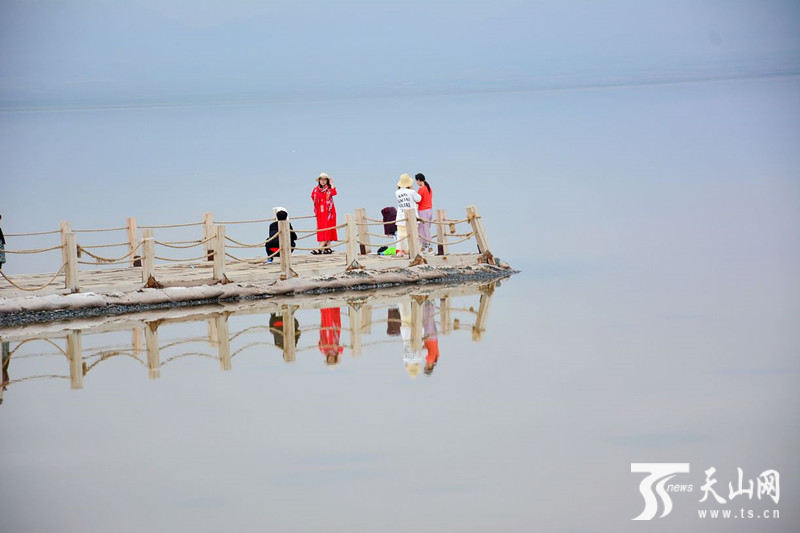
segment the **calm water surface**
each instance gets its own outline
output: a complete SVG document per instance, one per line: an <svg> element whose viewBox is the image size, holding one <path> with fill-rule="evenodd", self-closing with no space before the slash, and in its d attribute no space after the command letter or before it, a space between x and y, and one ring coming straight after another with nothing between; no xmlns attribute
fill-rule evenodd
<svg viewBox="0 0 800 533"><path fill-rule="evenodd" d="M800 119L799 83L795 78L619 89L329 101L291 101L277 105L155 108L1 114L0 164L4 182L3 230L8 233L54 229L62 219L84 228L119 226L128 215L150 224L198 221L206 210L223 220L264 218L274 204L308 215L313 177L324 170L338 180L340 213L388 205L399 173L423 171L434 185L436 206L457 215L470 203L480 206L493 251L522 272L494 289L479 342L472 335L481 295L451 296L460 328L442 323L441 298L433 298L440 357L431 375L424 373L426 349L410 348L426 331L387 335L389 307L373 302L371 329L361 331L361 355L353 356L349 301L332 298L326 307L341 309L340 362L329 366L320 350L320 327L337 321L314 307L295 311L300 330L294 362L287 364L270 327L270 309L228 316L229 371L215 316L158 324L158 361L133 348L133 330L80 334L86 371L80 389L71 388L69 360L49 341L10 338L9 384L2 405L0 513L6 531L564 531L638 531L644 502L629 463L689 463L692 493L674 493L672 514L646 524L651 531L795 531L800 481L798 407L800 288L800 158L796 149ZM743 486L769 469L780 471L781 501L740 495L725 504L699 502L709 468L716 468L714 489L727 500L743 471ZM698 509L780 510L779 520L700 520ZM389 304L422 320L425 299L403 297ZM6 265L8 273L49 270L27 257ZM65 350L63 333L49 339Z"/></svg>

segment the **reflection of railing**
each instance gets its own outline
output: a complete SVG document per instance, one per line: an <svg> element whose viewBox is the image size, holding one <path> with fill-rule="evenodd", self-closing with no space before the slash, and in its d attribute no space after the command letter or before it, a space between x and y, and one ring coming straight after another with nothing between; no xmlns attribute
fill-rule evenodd
<svg viewBox="0 0 800 533"><path fill-rule="evenodd" d="M311 246L291 245L289 220L278 221L278 234L256 243L246 243L226 235L227 227L245 224L264 224L274 219L268 219L214 222L212 213L205 213L202 222L166 225L137 225L136 219L128 218L125 226L99 229L72 229L70 222L62 222L59 230L46 232L12 233L6 235L10 244L34 237L60 235L60 243L42 247L23 249L12 246L4 251L8 256L38 254L58 251L60 259L54 266L55 273L35 277L35 285L28 285L0 270L0 275L8 285L25 292L55 291L60 284L56 281L63 273L63 287L72 293L80 290L79 265L88 265L96 268L91 272L101 272L103 267L116 266L119 273L127 273L129 268L140 268L142 283L150 287L160 286L155 265L180 265L194 268L212 262L212 279L218 282L227 283L226 267L238 264L260 264L280 255L280 275L283 280L297 275L292 269L291 251L313 251L320 248ZM384 221L368 218L364 208L357 209L354 215L346 213L343 223L326 229L344 229L345 238L333 242L328 248L344 248L347 269L361 268L357 258L371 253L374 239L383 239L385 246L394 245L406 252L414 264L427 262L420 251L428 245L436 249L437 255L448 255L450 248L473 238L476 242L481 261L494 264L480 216L475 206L466 207L466 219L449 219L444 210L438 210L434 221L419 220L412 208L398 215L397 221ZM164 232L184 231L187 227L191 231L201 228L201 238L185 237L179 240L167 240ZM395 223L405 229L405 236L399 238L370 230ZM428 239L418 233L418 224L427 222L436 229L435 237ZM320 229L294 229L298 242L313 237ZM114 232L124 232L125 237L93 243L92 239ZM256 257L243 258L238 250L259 250ZM275 242L279 251L264 254L266 245ZM294 217L291 221L307 220L315 217Z"/></svg>
<svg viewBox="0 0 800 533"><path fill-rule="evenodd" d="M7 352L9 358L20 359L44 357L65 357L69 362L69 376L71 388L82 389L84 377L101 363L118 358L132 359L148 369L149 376L154 379L160 378L162 367L189 357L199 357L218 360L222 370L231 370L233 358L256 347L278 348L277 343L263 340L263 334L279 335L282 341L280 348L285 362L295 361L298 353L321 349L319 345L298 344L296 335L329 330L330 326L308 326L301 328L295 325L295 312L305 310L346 306L348 319L345 327L337 328L348 334L348 346L353 356L361 356L364 347L396 343L396 338L362 342L363 335L372 333L372 326L387 323L387 328L394 319L373 319L375 312L397 308L400 301L397 296L385 297L379 295L337 302L319 297L296 303L263 301L256 309L247 309L246 314L259 314L280 316L280 328L263 325L251 325L231 334L229 330L229 317L234 313L227 311L171 319L165 318L143 322L128 320L109 328L71 330L64 335L65 348L51 338L28 338L17 341L15 346ZM425 293L401 297L411 311L405 323L410 331L410 342L412 350L421 350L423 343L423 303L435 301L430 313L431 319L437 319L439 333L446 336L462 326L451 314L466 311L475 316L475 323L471 326L474 341L480 341L485 330L494 282L487 285L449 288L430 288ZM158 341L160 328L174 323L195 322L205 320L207 324L207 335L178 338L162 344ZM83 336L87 335L132 330L131 346L101 346L83 350ZM56 351L19 353L23 347L39 339L53 347ZM215 354L191 349L167 356L165 352L207 342L217 350ZM479 296L478 309L451 304L451 298L471 297ZM47 377L67 377L52 374L10 379L9 384ZM232 352L231 341L240 341L241 346Z"/></svg>

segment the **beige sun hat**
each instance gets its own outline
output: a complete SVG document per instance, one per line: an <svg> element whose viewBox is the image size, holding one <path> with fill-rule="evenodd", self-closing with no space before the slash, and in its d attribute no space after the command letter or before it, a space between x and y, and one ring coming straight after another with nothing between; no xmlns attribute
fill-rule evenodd
<svg viewBox="0 0 800 533"><path fill-rule="evenodd" d="M317 183L319 180L324 178L329 180L330 182L330 178L326 173L322 172L324 173L320 173L316 179Z"/></svg>
<svg viewBox="0 0 800 533"><path fill-rule="evenodd" d="M418 363L415 363L406 365L406 370L408 374L411 379L416 379L420 373L422 366Z"/></svg>
<svg viewBox="0 0 800 533"><path fill-rule="evenodd" d="M398 183L398 187L404 188L411 187L413 183L413 181L411 177L406 173L405 173L400 176L400 179Z"/></svg>

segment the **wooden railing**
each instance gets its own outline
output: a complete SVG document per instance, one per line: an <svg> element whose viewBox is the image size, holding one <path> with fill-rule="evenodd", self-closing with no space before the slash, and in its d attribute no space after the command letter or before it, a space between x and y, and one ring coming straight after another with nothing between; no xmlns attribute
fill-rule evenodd
<svg viewBox="0 0 800 533"><path fill-rule="evenodd" d="M79 293L79 265L91 265L99 268L108 265L123 265L127 268L141 268L142 285L152 287L158 286L156 267L158 261L189 264L207 261L213 262L213 281L227 283L226 266L237 263L262 263L279 253L253 258L241 258L230 253L236 249L265 249L268 240L250 244L242 243L226 236L226 228L233 225L271 222L275 219L232 221L214 223L213 213L205 213L201 222L156 226L138 226L135 218L129 217L124 227L82 230L74 230L69 222L62 222L58 231L31 233L10 233L6 235L10 248L5 251L11 261L16 254L36 254L61 249L61 264L51 279L43 285L34 287L23 286L1 269L0 275L9 285L28 292L40 291L49 286L63 273L65 290ZM404 225L406 236L399 238L369 231L375 227L383 228L386 221L368 218L364 208L357 209L354 214L345 214L344 223L334 227L338 230L344 229L344 239L331 244L331 248L344 247L347 269L361 269L358 259L371 253L373 248L383 245L393 245L406 252L413 265L426 262L420 251L426 245L432 246L440 257L448 255L452 247L475 238L480 261L495 264L477 207L468 206L464 220L448 219L444 210L437 210L435 219L429 222L436 232L428 241L418 233L418 219L413 209L408 209L395 223ZM292 269L292 251L312 251L318 247L290 246L290 220L278 221L278 233L281 279L288 279L297 275ZM201 226L203 237L199 240L177 241L158 241L154 231L170 228L183 228ZM33 249L15 249L13 245L22 237L60 234L60 244L49 248ZM78 239L81 234L125 231L125 242L82 246ZM157 246L173 249L200 248L199 255L191 258L177 259L157 255ZM99 248L124 248L126 252L116 258L99 253ZM318 229L296 230L298 241L313 237ZM291 222L311 219L315 217L306 216L294 218ZM0 280L0 291L4 284Z"/></svg>

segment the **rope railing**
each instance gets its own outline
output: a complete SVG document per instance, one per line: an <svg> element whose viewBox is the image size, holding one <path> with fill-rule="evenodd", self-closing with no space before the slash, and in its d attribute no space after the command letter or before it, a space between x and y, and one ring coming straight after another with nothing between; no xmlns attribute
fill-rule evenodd
<svg viewBox="0 0 800 533"><path fill-rule="evenodd" d="M250 223L265 223L277 220L273 217L274 218L262 219L253 220L233 221L217 221L216 224L227 225L245 224Z"/></svg>
<svg viewBox="0 0 800 533"><path fill-rule="evenodd" d="M273 223L274 218L214 221L212 213L206 213L202 222L137 226L135 219L129 218L127 226L71 230L69 222L64 222L60 231L5 234L10 237L16 237L61 234L61 245L29 249L5 250L6 254L30 255L61 250L63 261L55 275L44 285L33 287L2 275L11 285L21 290L34 292L49 287L60 274L64 274L66 289L78 292L78 264L96 267L112 265L142 267L143 282L151 287L156 275L156 263L182 264L196 267L199 262L213 262L213 278L225 281L225 263L252 265L271 263L271 259L280 255L280 237L287 228L282 223L280 233L260 241L250 242L225 235L225 225ZM402 248L402 255L413 259L430 247L441 255L449 254L449 247L476 239L481 261L492 263L493 257L484 253L488 250L479 215L474 207L468 207L466 219L446 218L444 210L438 210L434 219L424 221L407 212L390 221L367 217L364 208L356 210L355 215L345 215L343 223L322 228L304 229L289 228L295 235L295 247L283 247L290 257L281 262L281 279L297 275L291 268L292 254L296 252L329 253L345 250L347 268L363 268L356 259L382 246ZM128 229L128 242L101 243L80 246L75 240L75 234L119 231ZM191 240L156 240L153 229L190 228L202 225L203 238ZM170 257L156 253L157 246L178 250L185 250L200 247L203 254L187 258ZM321 241L314 242L319 232L342 230L341 238L323 245ZM112 257L97 252L106 248L119 248L129 246L127 253ZM390 235L371 228L391 224L398 225L398 234ZM236 250L263 250L255 257L243 257ZM437 230L435 234L426 230L422 236L419 224L423 222ZM292 222L317 218L310 215L290 218ZM263 256L265 247L279 250ZM306 246L297 246L303 239L312 239ZM457 225L468 223L466 231ZM139 237L139 229L148 234Z"/></svg>
<svg viewBox="0 0 800 533"><path fill-rule="evenodd" d="M18 254L22 255L31 254L42 253L64 248L63 245L58 245L53 247L38 249L16 250L9 250L7 249L3 251L7 254Z"/></svg>
<svg viewBox="0 0 800 533"><path fill-rule="evenodd" d="M82 250L95 249L115 247L127 246L130 244L126 242L122 243L109 244L99 245L89 245L91 246L81 245L80 247Z"/></svg>
<svg viewBox="0 0 800 533"><path fill-rule="evenodd" d="M123 260L128 259L133 256L136 251L143 245L141 241L135 248L122 256L118 258L108 258L100 256L89 251L84 247L78 245L78 253L85 253L98 261L98 263L94 263L83 261L77 261L81 264L112 264L121 263Z"/></svg>
<svg viewBox="0 0 800 533"><path fill-rule="evenodd" d="M204 240L190 241L184 241L164 242L156 240L155 239L154 243L168 248L177 249L186 249L195 247L212 241L214 238L208 238Z"/></svg>
<svg viewBox="0 0 800 533"><path fill-rule="evenodd" d="M262 256L257 258L249 258L251 259L240 258L226 252L225 256L231 259L236 263L255 264L261 264L265 262L268 258L273 258L279 254L279 250L266 256Z"/></svg>
<svg viewBox="0 0 800 533"><path fill-rule="evenodd" d="M185 263L187 264L196 261L207 260L207 255L203 255L197 257L176 259L174 258L170 258L159 256L155 256L154 259L174 263Z"/></svg>
<svg viewBox="0 0 800 533"><path fill-rule="evenodd" d="M198 226L202 226L204 222L198 222L196 223L175 224L169 225L142 225L138 227L141 229L159 229L178 228Z"/></svg>
<svg viewBox="0 0 800 533"><path fill-rule="evenodd" d="M226 235L225 240L233 243L237 246L229 246L232 248L250 248L263 247L269 242L276 241L278 238L277 234L272 237L260 242L261 243L248 244L240 242Z"/></svg>
<svg viewBox="0 0 800 533"><path fill-rule="evenodd" d="M95 233L104 232L117 231L126 230L128 227L118 227L116 228L112 228L90 229L72 229L72 232L77 233Z"/></svg>
<svg viewBox="0 0 800 533"><path fill-rule="evenodd" d="M35 288L29 288L23 287L16 283L10 278L0 269L0 275L9 283L16 288L20 290L32 292L38 291L43 289L51 284L64 270L66 266L66 263L63 263L61 267L53 276L50 280L43 285Z"/></svg>
<svg viewBox="0 0 800 533"><path fill-rule="evenodd" d="M33 236L50 235L57 234L61 233L61 230L54 230L52 231L35 232L21 233L5 233L5 237L20 237Z"/></svg>
<svg viewBox="0 0 800 533"><path fill-rule="evenodd" d="M163 367L167 364L182 358L195 356L199 357L203 357L215 360L219 359L217 356L206 353L200 352L186 352L188 353L179 354L168 358L161 362L159 366Z"/></svg>
<svg viewBox="0 0 800 533"><path fill-rule="evenodd" d="M48 338L42 338L40 339L27 339L20 342L10 351L9 356L15 356L16 359L29 357L52 356L67 356L66 351L57 344ZM15 355L16 351L23 347L27 343L36 341L38 340L44 341L54 347L61 353L55 353L51 352L47 353L37 353L31 354Z"/></svg>

